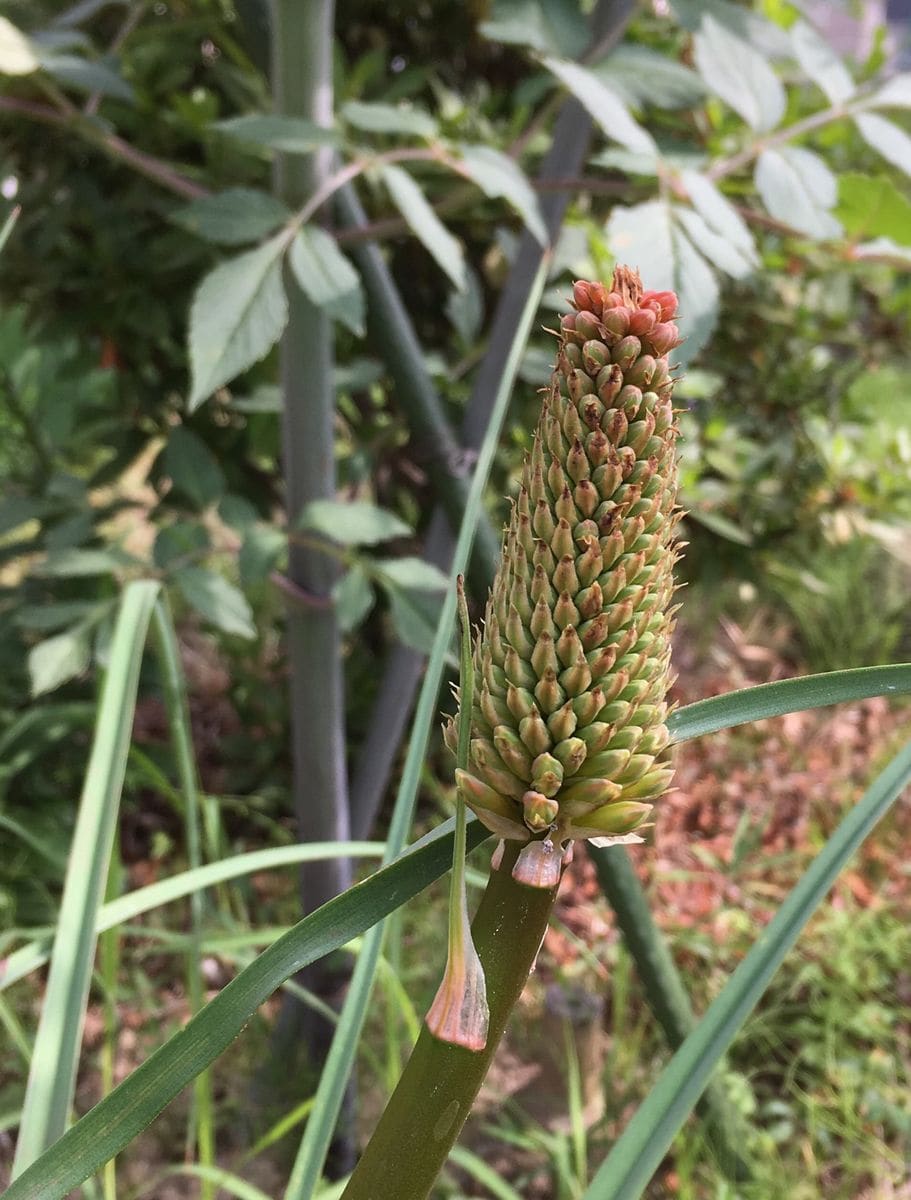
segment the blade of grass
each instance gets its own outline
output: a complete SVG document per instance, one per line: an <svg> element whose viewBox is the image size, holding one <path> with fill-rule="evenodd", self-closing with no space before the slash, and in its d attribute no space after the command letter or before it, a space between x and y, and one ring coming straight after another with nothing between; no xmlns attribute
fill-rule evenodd
<svg viewBox="0 0 911 1200"><path fill-rule="evenodd" d="M468 1174L484 1187L498 1200L522 1200L521 1195L504 1180L482 1159L471 1151L455 1145L450 1151L449 1160Z"/></svg>
<svg viewBox="0 0 911 1200"><path fill-rule="evenodd" d="M667 720L674 741L683 741L745 723L794 712L877 696L906 694L911 693L911 663L905 663L843 670L784 680L739 690L696 702L674 711Z"/></svg>
<svg viewBox="0 0 911 1200"><path fill-rule="evenodd" d="M104 1036L102 1045L100 1068L102 1098L113 1090L114 1081L118 1027L117 992L120 963L120 931L112 928L99 936L99 964L103 995ZM119 847L115 842L112 851L106 895L108 901L118 896L122 885L123 870ZM101 1183L105 1200L117 1200L116 1160L112 1158L104 1166Z"/></svg>
<svg viewBox="0 0 911 1200"><path fill-rule="evenodd" d="M416 843L403 856L305 918L260 955L252 965L240 973L181 1030L147 1059L103 1101L85 1115L19 1177L6 1192L3 1200L60 1200L143 1130L161 1110L228 1046L270 994L301 967L346 944L444 874L452 861L452 822ZM468 827L469 847L474 848L490 836L476 821Z"/></svg>
<svg viewBox="0 0 911 1200"><path fill-rule="evenodd" d="M20 1054L26 1065L30 1064L32 1057L32 1048L21 1024L12 1008L0 997L0 1024L5 1030L10 1042Z"/></svg>
<svg viewBox="0 0 911 1200"><path fill-rule="evenodd" d="M911 742L897 754L843 820L778 911L693 1032L675 1055L605 1160L585 1195L585 1200L638 1200L707 1084L715 1067L734 1040L790 949L831 888L843 868L911 780Z"/></svg>
<svg viewBox="0 0 911 1200"><path fill-rule="evenodd" d="M327 843L298 844L244 853L177 874L126 894L102 906L98 911L94 932L101 933L145 913L198 891L238 877L285 865L299 865L331 857L381 857L385 847L381 842ZM46 940L36 940L11 953L0 965L0 991L48 961L51 940L49 936Z"/></svg>
<svg viewBox="0 0 911 1200"><path fill-rule="evenodd" d="M12 1175L14 1180L42 1151L64 1133L71 1105L96 942L95 924L106 881L126 765L145 639L159 585L151 580L129 583L121 599L99 704L93 742L70 853L48 982L34 1049Z"/></svg>
<svg viewBox="0 0 911 1200"><path fill-rule="evenodd" d="M405 842L412 816L430 731L445 667L445 658L452 640L457 600L456 582L468 561L484 493L523 348L526 343L545 282L548 260L546 256L527 295L525 307L514 336L504 354L504 362L488 430L478 457L453 558L447 594L441 612L412 727L409 747L387 839L387 860L397 854ZM285 1195L288 1200L309 1200L317 1186L355 1054L373 986L383 941L384 925L369 933L360 955L316 1095L313 1114L308 1122Z"/></svg>
<svg viewBox="0 0 911 1200"><path fill-rule="evenodd" d="M202 864L200 837L200 798L193 745L189 705L177 638L167 596L161 596L156 602L152 619L162 679L169 730L181 788L187 858L191 870L197 870ZM204 1071L194 1079L193 1102L187 1131L189 1152L195 1142L199 1164L204 1167L213 1167L215 1159L215 1116L210 1075ZM203 1006L201 945L204 897L202 889L195 889L189 894L191 935L186 964L187 993L191 1015L195 1015ZM210 1200L214 1193L210 1180L203 1176L201 1200Z"/></svg>

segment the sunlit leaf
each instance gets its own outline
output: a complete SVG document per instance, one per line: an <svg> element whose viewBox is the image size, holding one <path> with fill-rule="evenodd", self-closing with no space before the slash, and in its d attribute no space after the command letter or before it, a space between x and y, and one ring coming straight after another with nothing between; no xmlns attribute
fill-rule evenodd
<svg viewBox="0 0 911 1200"><path fill-rule="evenodd" d="M872 176L850 171L839 177L839 198L837 213L849 235L863 238L884 237L900 245L911 246L911 201L901 193L892 180L885 176Z"/></svg>
<svg viewBox="0 0 911 1200"><path fill-rule="evenodd" d="M28 38L4 16L0 16L0 73L8 75L26 75L38 70L40 65L38 57Z"/></svg>
<svg viewBox="0 0 911 1200"><path fill-rule="evenodd" d="M813 238L834 238L842 234L841 225L830 211L837 199L837 184L835 178L821 159L810 151L791 146L778 149L769 149L762 152L757 161L755 173L755 184L765 207L772 216L794 229Z"/></svg>
<svg viewBox="0 0 911 1200"><path fill-rule="evenodd" d="M887 161L907 174L911 176L911 137L903 129L885 118L873 113L861 113L855 119L857 128L868 145L882 155Z"/></svg>
<svg viewBox="0 0 911 1200"><path fill-rule="evenodd" d="M731 32L710 14L705 14L694 40L694 55L696 67L709 88L730 106L757 132L766 132L776 127L784 114L786 103L784 88L766 59L757 49Z"/></svg>
<svg viewBox="0 0 911 1200"><path fill-rule="evenodd" d="M90 641L89 630L81 624L39 643L28 652L28 667L32 696L37 696L53 690L86 670L90 656Z"/></svg>
<svg viewBox="0 0 911 1200"><path fill-rule="evenodd" d="M840 104L849 99L857 90L849 71L827 41L805 21L798 20L791 28L790 34L796 56L804 72L824 93L832 104Z"/></svg>
<svg viewBox="0 0 911 1200"><path fill-rule="evenodd" d="M654 140L648 132L634 120L622 99L597 75L578 64L548 57L543 60L544 64L564 85L591 115L609 139L617 142L633 152L655 154L657 150Z"/></svg>

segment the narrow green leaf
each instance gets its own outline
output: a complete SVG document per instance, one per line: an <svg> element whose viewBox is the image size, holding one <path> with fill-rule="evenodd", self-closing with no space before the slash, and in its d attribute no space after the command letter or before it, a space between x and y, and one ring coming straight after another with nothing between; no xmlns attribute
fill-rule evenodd
<svg viewBox="0 0 911 1200"><path fill-rule="evenodd" d="M297 524L298 528L315 530L339 544L348 546L373 545L396 538L412 536L413 530L394 513L366 501L338 501L327 499L319 499L308 502L301 511Z"/></svg>
<svg viewBox="0 0 911 1200"><path fill-rule="evenodd" d="M869 146L875 150L890 163L906 174L911 175L911 137L901 128L885 118L873 113L864 113L856 116L855 121L859 132Z"/></svg>
<svg viewBox="0 0 911 1200"><path fill-rule="evenodd" d="M276 114L247 114L217 122L213 125L214 129L239 141L261 146L291 154L306 154L323 146L333 146L338 144L337 134L333 130L320 127L306 119Z"/></svg>
<svg viewBox="0 0 911 1200"><path fill-rule="evenodd" d="M171 221L188 231L212 243L226 245L240 245L260 240L290 218L290 210L275 197L258 189L238 187L202 197L170 213Z"/></svg>
<svg viewBox="0 0 911 1200"><path fill-rule="evenodd" d="M708 1084L715 1067L730 1046L786 956L848 862L911 780L911 743L896 756L847 815L800 880L691 1035L676 1054L603 1163L585 1194L585 1200L638 1200L681 1127Z"/></svg>
<svg viewBox="0 0 911 1200"><path fill-rule="evenodd" d="M364 842L325 843L321 842L278 847L236 855L170 876L153 884L134 890L103 905L98 911L95 927L96 934L104 932L155 909L226 881L247 875L288 865L296 865L338 857L380 857L384 850L384 843ZM0 966L0 991L10 986L44 964L49 957L50 939L39 939L20 947L8 955Z"/></svg>
<svg viewBox="0 0 911 1200"><path fill-rule="evenodd" d="M738 725L794 712L812 709L877 696L888 696L911 693L911 664L890 664L886 665L845 670L789 679L740 690L693 703L673 712L668 719L668 726L675 741L683 741Z"/></svg>
<svg viewBox="0 0 911 1200"><path fill-rule="evenodd" d="M358 274L330 235L317 226L307 225L300 229L292 244L289 259L292 270L298 283L311 302L348 327L356 336L362 336L364 331L364 297Z"/></svg>
<svg viewBox="0 0 911 1200"><path fill-rule="evenodd" d="M246 638L256 637L256 631L250 606L241 592L217 572L194 566L181 567L174 574L173 579L188 604L214 625L226 633Z"/></svg>
<svg viewBox="0 0 911 1200"><path fill-rule="evenodd" d="M201 1071L229 1045L260 1006L282 982L308 964L351 941L442 875L451 865L452 835L441 830L417 844L400 858L305 918L242 971L186 1026L146 1060L102 1102L94 1107L10 1186L3 1200L59 1200L130 1142ZM476 821L469 828L469 844L472 849L490 836Z"/></svg>
<svg viewBox="0 0 911 1200"><path fill-rule="evenodd" d="M694 56L697 69L709 88L732 108L757 132L767 132L778 125L785 112L786 98L783 86L765 57L750 44L734 34L710 13L705 13L694 41Z"/></svg>
<svg viewBox="0 0 911 1200"><path fill-rule="evenodd" d="M64 577L86 577L96 575L115 573L127 566L136 565L136 560L113 547L106 549L67 549L50 553L45 560L32 568L34 573L41 576Z"/></svg>
<svg viewBox="0 0 911 1200"><path fill-rule="evenodd" d="M61 85L86 93L97 93L130 103L135 100L135 93L130 84L115 70L104 62L88 60L80 55L55 52L40 54L41 67Z"/></svg>
<svg viewBox="0 0 911 1200"><path fill-rule="evenodd" d="M104 889L115 829L133 721L143 647L159 584L140 580L127 586L122 598L100 700L95 732L72 844L48 980L28 1082L13 1171L14 1179L65 1131L72 1099L96 939L95 924Z"/></svg>
<svg viewBox="0 0 911 1200"><path fill-rule="evenodd" d="M456 168L478 186L485 195L495 198L502 197L517 210L529 230L543 247L548 244L547 231L536 196L527 178L518 165L506 155L488 146L482 145L461 145L458 149L461 158Z"/></svg>
<svg viewBox="0 0 911 1200"><path fill-rule="evenodd" d="M603 62L588 68L632 105L653 105L671 110L695 107L705 98L706 87L696 72L664 54L645 46L633 44L621 44L615 48Z"/></svg>
<svg viewBox="0 0 911 1200"><path fill-rule="evenodd" d="M849 70L824 38L806 22L798 19L789 31L795 54L800 65L806 74L823 92L832 104L842 104L855 94L856 87Z"/></svg>
<svg viewBox="0 0 911 1200"><path fill-rule="evenodd" d="M336 613L341 631L346 634L351 632L359 626L373 607L375 600L373 588L369 577L361 566L355 564L337 581L332 590Z"/></svg>
<svg viewBox="0 0 911 1200"><path fill-rule="evenodd" d="M451 1150L449 1156L450 1161L473 1178L478 1184L487 1189L496 1200L522 1200L521 1195L506 1181L502 1179L494 1169L475 1153L456 1145Z"/></svg>
<svg viewBox="0 0 911 1200"><path fill-rule="evenodd" d="M382 178L396 206L412 231L459 290L464 290L466 286L465 262L461 244L447 229L427 200L420 188L406 171L399 167L390 165L382 168Z"/></svg>
<svg viewBox="0 0 911 1200"><path fill-rule="evenodd" d="M438 133L438 123L424 110L414 106L401 104L397 105L373 102L350 101L341 107L342 120L363 131L385 134L399 134L429 139L436 137Z"/></svg>
<svg viewBox="0 0 911 1200"><path fill-rule="evenodd" d="M755 173L755 184L763 203L770 215L808 236L818 238L835 238L841 234L841 226L829 211L837 200L837 186L835 178L817 155L798 147L765 150L758 156Z"/></svg>
<svg viewBox="0 0 911 1200"><path fill-rule="evenodd" d="M170 478L177 493L190 501L198 509L204 508L218 500L225 491L227 484L224 472L215 456L203 440L194 432L182 424L170 429L167 443L162 454L163 469Z"/></svg>
<svg viewBox="0 0 911 1200"><path fill-rule="evenodd" d="M527 46L545 54L552 53L555 48L566 58L578 58L585 50L591 37L583 8L574 0L494 0L488 19L480 23L480 32L488 39L508 44Z"/></svg>
<svg viewBox="0 0 911 1200"><path fill-rule="evenodd" d="M218 388L225 385L266 355L282 334L288 318L288 305L282 282L281 259L286 243L285 234L280 234L257 248L225 261L204 277L195 294L190 314L189 341L192 381L188 405L192 412Z"/></svg>
<svg viewBox="0 0 911 1200"><path fill-rule="evenodd" d="M634 152L657 155L657 148L653 138L631 115L623 100L596 74L576 63L548 57L543 59L544 66L557 77L591 115L607 137Z"/></svg>
<svg viewBox="0 0 911 1200"><path fill-rule="evenodd" d="M32 696L36 697L53 690L86 670L90 660L90 629L81 623L72 628L39 643L31 648L28 655L28 669Z"/></svg>
<svg viewBox="0 0 911 1200"><path fill-rule="evenodd" d="M418 590L444 592L450 584L446 575L432 563L414 556L406 556L400 558L375 560L374 569L398 587Z"/></svg>
<svg viewBox="0 0 911 1200"><path fill-rule="evenodd" d="M39 59L29 39L4 16L0 16L0 73L13 76L29 74L39 69Z"/></svg>

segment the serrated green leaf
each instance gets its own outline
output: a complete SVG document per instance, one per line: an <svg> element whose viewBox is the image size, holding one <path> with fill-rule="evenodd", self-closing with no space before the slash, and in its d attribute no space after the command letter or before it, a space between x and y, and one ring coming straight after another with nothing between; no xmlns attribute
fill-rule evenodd
<svg viewBox="0 0 911 1200"><path fill-rule="evenodd" d="M390 165L382 168L382 177L393 201L411 230L458 289L462 291L466 287L465 262L461 244L447 229L425 197L421 189L408 173L399 167Z"/></svg>
<svg viewBox="0 0 911 1200"><path fill-rule="evenodd" d="M65 577L85 577L104 574L110 574L136 563L135 559L114 548L106 549L67 549L49 554L45 561L32 568L34 573L42 576Z"/></svg>
<svg viewBox="0 0 911 1200"><path fill-rule="evenodd" d="M361 566L355 564L337 581L332 591L336 614L341 632L348 634L358 627L373 607L375 600L373 588L370 579Z"/></svg>
<svg viewBox="0 0 911 1200"><path fill-rule="evenodd" d="M306 119L276 114L248 114L216 122L212 128L239 141L293 154L305 154L324 146L334 146L338 144L338 137L334 130L321 127Z"/></svg>
<svg viewBox="0 0 911 1200"><path fill-rule="evenodd" d="M798 20L789 31L795 54L800 65L806 74L823 92L832 104L840 104L849 99L856 91L855 84L849 71L828 42L805 21Z"/></svg>
<svg viewBox="0 0 911 1200"><path fill-rule="evenodd" d="M0 73L7 75L27 75L39 69L40 63L34 48L27 36L23 33L4 16L0 16Z"/></svg>
<svg viewBox="0 0 911 1200"><path fill-rule="evenodd" d="M740 248L712 229L698 212L678 206L674 208L674 214L690 241L710 263L733 278L742 279L748 277L755 268L755 262L745 255Z"/></svg>
<svg viewBox="0 0 911 1200"><path fill-rule="evenodd" d="M172 428L162 455L162 466L177 493L189 501L199 510L217 501L224 492L227 485L223 470L212 452L202 439L190 429L183 425Z"/></svg>
<svg viewBox="0 0 911 1200"><path fill-rule="evenodd" d="M839 198L837 213L849 235L862 238L885 237L900 245L911 246L911 203L887 176L871 176L855 172L849 172L839 177Z"/></svg>
<svg viewBox="0 0 911 1200"><path fill-rule="evenodd" d="M704 99L707 87L696 72L662 53L642 45L620 44L602 63L589 67L590 71L602 79L629 103L636 105L651 105L671 110L694 107Z"/></svg>
<svg viewBox="0 0 911 1200"><path fill-rule="evenodd" d="M317 499L306 504L299 517L297 528L315 530L339 544L352 546L373 545L395 538L412 536L413 530L395 514L366 501L337 501L329 499Z"/></svg>
<svg viewBox="0 0 911 1200"><path fill-rule="evenodd" d="M197 199L170 214L170 219L185 230L215 244L236 245L258 241L289 219L291 211L275 197L258 189L237 187Z"/></svg>
<svg viewBox="0 0 911 1200"><path fill-rule="evenodd" d="M458 169L488 196L494 198L503 198L515 208L529 230L542 245L548 245L547 231L536 196L527 178L518 165L506 155L489 146L461 144L458 148L460 158Z"/></svg>
<svg viewBox="0 0 911 1200"><path fill-rule="evenodd" d="M751 45L734 34L710 14L705 13L694 41L694 57L696 67L709 88L732 108L757 132L767 132L778 125L785 112L786 98L783 86L764 56Z"/></svg>
<svg viewBox="0 0 911 1200"><path fill-rule="evenodd" d="M190 557L197 557L210 546L209 533L200 521L178 521L160 529L156 536L152 555L155 565L163 570L180 560Z"/></svg>
<svg viewBox="0 0 911 1200"><path fill-rule="evenodd" d="M490 40L508 44L528 46L542 53L551 53L556 49L567 58L577 58L584 52L590 37L588 25L580 5L574 0L495 0L489 18L480 24L480 32Z"/></svg>
<svg viewBox="0 0 911 1200"><path fill-rule="evenodd" d="M681 180L695 209L715 232L725 238L734 246L756 267L759 261L754 239L745 221L716 185L706 175L694 170L682 170Z"/></svg>
<svg viewBox="0 0 911 1200"><path fill-rule="evenodd" d="M254 638L256 634L252 612L242 592L217 573L200 567L188 566L179 569L174 574L173 579L187 603L209 622L226 633L246 638Z"/></svg>
<svg viewBox="0 0 911 1200"><path fill-rule="evenodd" d="M261 584L273 570L278 566L287 550L287 539L282 530L270 525L256 523L245 530L238 558L238 565L241 581L245 587Z"/></svg>
<svg viewBox="0 0 911 1200"><path fill-rule="evenodd" d="M651 135L635 121L621 98L597 75L578 64L545 56L543 63L564 85L591 115L607 137L634 152L657 155L657 148Z"/></svg>
<svg viewBox="0 0 911 1200"><path fill-rule="evenodd" d="M686 342L673 353L675 361L686 362L694 356L710 336L717 318L719 289L711 270L680 229L674 228L670 206L662 201L654 200L632 207L614 206L607 227L607 237L611 252L618 261L636 263L641 275L654 290L676 290L680 301L679 325Z"/></svg>
<svg viewBox="0 0 911 1200"><path fill-rule="evenodd" d="M419 589L409 589L387 584L382 576L383 588L388 598L393 625L397 636L401 642L425 655L431 653L443 602L442 592Z"/></svg>
<svg viewBox="0 0 911 1200"><path fill-rule="evenodd" d="M864 113L856 116L855 122L859 132L869 146L875 150L890 163L911 176L911 137L901 128L885 118L873 113Z"/></svg>
<svg viewBox="0 0 911 1200"><path fill-rule="evenodd" d="M132 103L135 98L133 88L118 72L100 61L89 60L78 55L54 53L41 55L41 67L62 85L90 94L95 93Z"/></svg>
<svg viewBox="0 0 911 1200"><path fill-rule="evenodd" d="M448 578L436 565L415 556L405 556L400 558L375 560L375 569L398 587L434 591L445 591L448 586Z"/></svg>
<svg viewBox="0 0 911 1200"><path fill-rule="evenodd" d="M413 136L430 139L436 136L438 132L437 122L422 109L408 105L394 105L384 103L351 101L342 106L341 113L342 119L356 128L369 132Z"/></svg>
<svg viewBox="0 0 911 1200"><path fill-rule="evenodd" d="M330 317L340 321L359 337L364 333L364 297L359 276L332 237L318 226L308 225L300 229L291 246L289 260L297 282L313 304L327 312Z"/></svg>
<svg viewBox="0 0 911 1200"><path fill-rule="evenodd" d="M288 305L282 282L281 259L287 239L281 234L253 250L223 262L203 279L196 292L190 313L189 342L192 382L188 404L191 412L213 393L264 357L281 336L288 319Z"/></svg>
<svg viewBox="0 0 911 1200"><path fill-rule="evenodd" d="M89 662L90 650L89 630L81 623L68 630L41 642L30 649L28 656L28 669L32 696L36 697L53 690L86 670Z"/></svg>
<svg viewBox="0 0 911 1200"><path fill-rule="evenodd" d="M833 238L841 235L841 226L830 210L837 199L837 185L834 177L820 158L811 152L797 147L763 150L757 161L754 178L757 190L769 214L798 231L814 238Z"/></svg>

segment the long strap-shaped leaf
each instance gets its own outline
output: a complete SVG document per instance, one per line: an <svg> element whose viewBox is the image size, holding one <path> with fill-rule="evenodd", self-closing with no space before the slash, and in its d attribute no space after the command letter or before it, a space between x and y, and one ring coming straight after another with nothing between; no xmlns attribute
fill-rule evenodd
<svg viewBox="0 0 911 1200"><path fill-rule="evenodd" d="M344 945L439 878L451 866L453 834L435 832L406 854L301 921L230 982L183 1030L177 1033L27 1169L4 1194L4 1200L59 1200L130 1142L190 1082L225 1049L274 990L304 966ZM472 849L491 836L475 821L468 828L468 846Z"/></svg>
<svg viewBox="0 0 911 1200"><path fill-rule="evenodd" d="M96 914L103 898L129 748L144 644L159 585L151 581L137 581L126 587L120 605L100 701L92 747L68 863L47 988L33 1053L13 1170L14 1177L22 1172L42 1151L64 1133L71 1106L96 942Z"/></svg>
<svg viewBox="0 0 911 1200"><path fill-rule="evenodd" d="M387 840L387 855L393 856L401 850L409 830L430 728L433 720L456 615L456 579L465 571L483 501L483 496L515 377L545 282L549 256L545 257L529 292L524 312L511 345L504 348L504 363L489 427L478 457L453 558L448 593L442 609L414 719L408 751ZM316 1188L332 1136L366 1014L382 946L383 928L378 928L365 939L315 1097L314 1109L307 1124L286 1193L286 1200L309 1200Z"/></svg>
<svg viewBox="0 0 911 1200"><path fill-rule="evenodd" d="M675 1136L700 1097L721 1057L725 1054L790 949L831 888L842 869L911 780L911 742L889 764L838 827L702 1019L669 1064L602 1165L585 1195L584 1200L637 1200L661 1162Z"/></svg>
<svg viewBox="0 0 911 1200"><path fill-rule="evenodd" d="M844 670L784 680L727 693L688 705L671 714L668 726L675 741L687 740L733 726L794 712L877 696L911 693L911 663L904 663Z"/></svg>
<svg viewBox="0 0 911 1200"><path fill-rule="evenodd" d="M152 910L222 882L249 874L287 865L297 865L333 857L378 858L384 854L384 842L329 842L325 843L296 844L243 853L176 874L125 894L101 906L97 913L95 933L102 933ZM52 942L50 938L26 943L0 962L0 991L16 982L48 961Z"/></svg>

